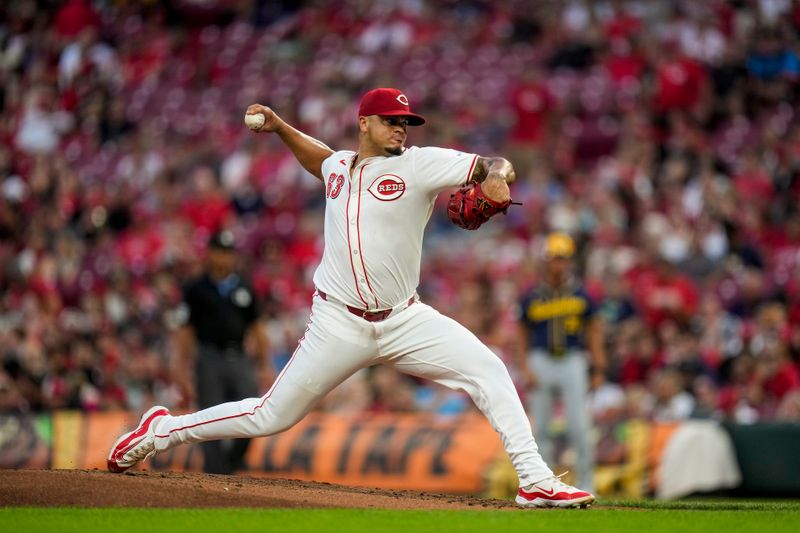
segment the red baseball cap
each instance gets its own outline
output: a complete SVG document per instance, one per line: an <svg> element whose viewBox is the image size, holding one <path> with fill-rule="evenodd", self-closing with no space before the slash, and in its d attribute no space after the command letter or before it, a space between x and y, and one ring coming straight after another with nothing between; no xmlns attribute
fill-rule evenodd
<svg viewBox="0 0 800 533"><path fill-rule="evenodd" d="M405 94L397 89L391 88L377 88L367 92L362 96L359 107L359 116L368 116L372 115L387 116L404 116L408 118L408 124L411 126L418 126L426 123L424 118L410 111L409 101Z"/></svg>

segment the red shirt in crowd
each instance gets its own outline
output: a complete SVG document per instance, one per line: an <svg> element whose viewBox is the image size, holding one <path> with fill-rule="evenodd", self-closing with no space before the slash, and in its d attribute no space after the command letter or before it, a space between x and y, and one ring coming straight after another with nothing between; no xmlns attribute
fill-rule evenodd
<svg viewBox="0 0 800 533"><path fill-rule="evenodd" d="M678 273L666 275L659 274L655 269L644 269L637 272L631 272L628 276L631 280L633 291L634 300L646 321L651 327L656 328L669 319L682 323L696 312L699 298L698 290L690 279Z"/></svg>
<svg viewBox="0 0 800 533"><path fill-rule="evenodd" d="M644 359L636 354L631 353L620 363L619 376L619 381L624 387L633 384L643 384L647 382L651 374L656 370L664 366L662 354L656 354L650 359Z"/></svg>
<svg viewBox="0 0 800 533"><path fill-rule="evenodd" d="M93 8L88 0L68 0L59 10L56 15L54 24L57 32L63 37L73 37L77 35L84 29L88 27L100 27L100 17Z"/></svg>
<svg viewBox="0 0 800 533"><path fill-rule="evenodd" d="M664 63L657 68L656 77L656 88L655 103L658 109L664 112L692 108L700 101L707 79L707 74L699 63L689 58L683 57L678 57Z"/></svg>
<svg viewBox="0 0 800 533"><path fill-rule="evenodd" d="M513 90L511 100L516 118L516 122L510 134L511 140L540 146L544 141L547 133L547 123L550 111L555 104L555 100L545 85L540 83L527 83L519 86Z"/></svg>
<svg viewBox="0 0 800 533"><path fill-rule="evenodd" d="M157 225L153 224L134 228L125 232L116 243L116 252L122 262L132 270L139 273L157 268L161 263L166 246L166 242Z"/></svg>
<svg viewBox="0 0 800 533"><path fill-rule="evenodd" d="M640 81L647 66L645 58L641 55L636 53L622 55L612 55L607 58L605 62L605 67L614 84L618 86L623 86L633 81Z"/></svg>
<svg viewBox="0 0 800 533"><path fill-rule="evenodd" d="M628 38L634 36L642 27L641 21L636 17L624 11L619 11L605 26L605 32L609 40L616 38Z"/></svg>
<svg viewBox="0 0 800 533"><path fill-rule="evenodd" d="M774 195L774 187L769 175L762 169L755 169L739 173L733 178L734 186L741 201L755 202L760 206L765 206L771 201Z"/></svg>
<svg viewBox="0 0 800 533"><path fill-rule="evenodd" d="M194 228L206 230L209 235L221 230L224 226L227 218L232 215L230 202L225 196L221 195L213 195L203 198L196 198L187 200L182 206L180 211L182 216L190 221Z"/></svg>
<svg viewBox="0 0 800 533"><path fill-rule="evenodd" d="M764 391L775 398L779 401L789 392L800 387L800 373L795 365L789 361L785 361L776 374L764 381L763 386Z"/></svg>

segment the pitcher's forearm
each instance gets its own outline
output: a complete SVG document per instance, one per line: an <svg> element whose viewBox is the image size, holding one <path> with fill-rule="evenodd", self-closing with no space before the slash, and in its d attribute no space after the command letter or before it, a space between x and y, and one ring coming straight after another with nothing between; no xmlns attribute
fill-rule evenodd
<svg viewBox="0 0 800 533"><path fill-rule="evenodd" d="M482 182L487 179L499 179L508 184L513 183L516 178L516 174L512 164L507 159L500 157L479 157L476 164L473 174L472 179L478 182Z"/></svg>
<svg viewBox="0 0 800 533"><path fill-rule="evenodd" d="M270 107L260 104L253 104L247 107L246 115L259 114L264 116L263 124L259 127L248 126L255 131L261 133L276 133L290 150L304 169L319 179L323 179L321 169L322 162L334 152L329 147L320 141L300 131L283 121Z"/></svg>
<svg viewBox="0 0 800 533"><path fill-rule="evenodd" d="M298 130L285 122L281 120L281 123L275 131L284 143L291 151L302 167L322 181L321 166L323 161L333 153L333 150L320 141Z"/></svg>
<svg viewBox="0 0 800 533"><path fill-rule="evenodd" d="M504 202L510 199L510 191L508 185L516 180L516 175L512 164L504 158L500 157L479 157L472 178L473 180L482 184L482 189L488 198L497 202Z"/></svg>

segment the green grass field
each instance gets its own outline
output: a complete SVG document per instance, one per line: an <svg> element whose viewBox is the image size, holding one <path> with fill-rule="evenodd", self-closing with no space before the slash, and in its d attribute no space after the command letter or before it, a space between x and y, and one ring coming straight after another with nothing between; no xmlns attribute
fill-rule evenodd
<svg viewBox="0 0 800 533"><path fill-rule="evenodd" d="M369 532L396 531L403 533L438 532L510 532L521 531L576 532L585 531L594 533L628 531L658 532L695 531L722 533L761 531L776 533L800 530L800 501L772 501L705 500L681 502L636 502L604 501L602 505L614 505L615 509L523 511L412 511L321 509L142 509L8 508L0 509L0 532L48 531L54 533L101 531L127 532L160 531L196 533L230 531L238 533L252 532Z"/></svg>

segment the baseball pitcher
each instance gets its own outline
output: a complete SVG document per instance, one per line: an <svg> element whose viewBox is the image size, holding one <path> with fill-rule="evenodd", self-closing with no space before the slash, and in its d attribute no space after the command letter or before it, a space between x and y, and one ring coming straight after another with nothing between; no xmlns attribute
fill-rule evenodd
<svg viewBox="0 0 800 533"><path fill-rule="evenodd" d="M528 419L504 364L467 329L419 300L416 291L419 280L423 233L439 193L461 187L451 198L447 211L455 224L473 230L510 206L509 184L516 178L512 165L502 157L486 157L438 147L405 147L408 127L422 125L426 120L411 111L408 97L397 89L379 88L369 91L361 98L358 115L359 149L336 151L287 124L270 108L256 103L247 109L246 119L252 130L277 134L306 170L321 180L326 201L323 258L313 277L316 288L307 329L291 359L264 396L219 405L183 416L171 416L167 409L158 405L145 413L136 429L119 437L108 454L108 468L115 472L123 472L141 460L184 443L264 436L284 431L299 421L323 395L361 368L377 364L390 365L400 371L467 392L499 434L517 472L520 486L516 501L524 507L570 507L590 505L595 496L563 483L541 458Z"/></svg>

